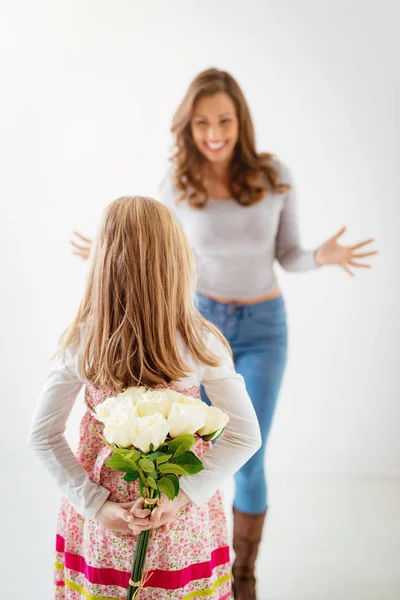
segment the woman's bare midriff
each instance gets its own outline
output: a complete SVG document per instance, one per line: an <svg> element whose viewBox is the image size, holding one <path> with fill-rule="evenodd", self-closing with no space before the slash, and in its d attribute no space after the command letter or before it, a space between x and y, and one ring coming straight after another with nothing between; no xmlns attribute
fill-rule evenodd
<svg viewBox="0 0 400 600"><path fill-rule="evenodd" d="M280 289L277 287L272 290L272 291L265 295L254 297L250 299L235 299L219 297L213 296L209 294L201 294L215 301L223 303L232 303L236 304L247 305L259 303L274 299L280 297L281 295Z"/></svg>

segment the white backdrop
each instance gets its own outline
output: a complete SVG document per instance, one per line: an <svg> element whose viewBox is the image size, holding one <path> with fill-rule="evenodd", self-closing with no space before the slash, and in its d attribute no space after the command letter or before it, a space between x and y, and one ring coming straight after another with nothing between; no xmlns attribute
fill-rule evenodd
<svg viewBox="0 0 400 600"><path fill-rule="evenodd" d="M171 143L169 129L173 113L194 74L213 65L230 71L244 88L255 122L259 150L273 151L291 167L297 183L302 234L305 246L313 247L346 224L348 243L374 235L380 252L371 271L362 271L353 279L334 267L304 275L279 274L286 301L290 328L290 358L271 439L268 462L271 473L398 476L400 469L398 337L400 333L399 312L399 157L399 5L396 1L328 0L219 0L184 1L90 0L0 2L1 73L1 276L3 426L1 430L3 485L1 499L6 517L7 556L12 564L24 565L26 581L17 580L11 568L3 582L8 600L28 590L30 574L35 582L34 598L50 598L49 566L58 495L51 480L25 447L26 431L58 337L75 312L83 288L86 266L70 253L68 244L73 228L92 235L105 205L122 194L142 193L155 196L165 170ZM73 444L82 407L76 407L67 433Z"/></svg>

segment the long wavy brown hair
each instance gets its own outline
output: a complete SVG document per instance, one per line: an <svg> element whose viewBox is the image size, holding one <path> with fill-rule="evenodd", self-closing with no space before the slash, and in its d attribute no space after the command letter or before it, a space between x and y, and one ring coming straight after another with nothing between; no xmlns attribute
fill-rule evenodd
<svg viewBox="0 0 400 600"><path fill-rule="evenodd" d="M179 333L185 345L195 358L205 364L215 366L219 364L219 358L208 350L203 339L204 326L211 331L229 348L225 339L219 331L199 314L193 303L196 281L196 272L193 252L181 228L169 210L159 202L150 198L136 196L119 198L110 204L106 210L101 228L95 240L85 292L75 319L60 339L59 356L74 342L81 344L80 370L85 379L97 388L105 388L116 393L132 386L142 385L149 387L183 378L191 371L180 355L177 337Z"/></svg>
<svg viewBox="0 0 400 600"><path fill-rule="evenodd" d="M200 208L207 203L207 192L202 181L202 169L206 160L194 143L191 130L191 120L196 103L202 97L224 92L229 95L235 106L239 123L239 137L230 166L230 180L232 197L242 205L251 205L262 199L270 190L276 193L283 193L291 189L288 184L280 183L274 155L269 153L257 153L254 129L249 109L243 93L237 81L227 72L212 68L199 73L192 82L174 116L171 131L175 138L176 149L172 159L174 168L175 186L181 193L177 200L186 199L192 207Z"/></svg>

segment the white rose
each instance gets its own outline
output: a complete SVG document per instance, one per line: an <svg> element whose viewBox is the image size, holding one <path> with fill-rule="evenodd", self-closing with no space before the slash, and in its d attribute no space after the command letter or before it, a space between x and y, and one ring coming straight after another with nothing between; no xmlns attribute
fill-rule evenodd
<svg viewBox="0 0 400 600"><path fill-rule="evenodd" d="M142 386L138 386L140 387L135 387L127 388L125 391L118 395L118 398L122 399L129 398L131 399L133 404L136 404L139 399L146 393L146 388Z"/></svg>
<svg viewBox="0 0 400 600"><path fill-rule="evenodd" d="M206 406L205 414L206 420L204 427L198 431L200 436L204 436L222 430L226 425L229 421L229 416L217 407Z"/></svg>
<svg viewBox="0 0 400 600"><path fill-rule="evenodd" d="M142 387L133 387L129 388L122 393L114 397L110 397L95 407L96 418L104 423L110 416L116 412L123 413L128 413L133 411L137 402L146 392L146 388Z"/></svg>
<svg viewBox="0 0 400 600"><path fill-rule="evenodd" d="M137 402L137 410L140 417L149 416L158 412L164 416L164 418L168 418L169 413L173 403L179 401L184 400L184 396L170 389L149 391Z"/></svg>
<svg viewBox="0 0 400 600"><path fill-rule="evenodd" d="M153 415L147 416L140 418L139 416L135 421L132 433L132 442L135 447L146 453L150 451L150 444L153 444L154 450L157 450L165 440L168 434L169 427L168 422L160 413L156 413Z"/></svg>
<svg viewBox="0 0 400 600"><path fill-rule="evenodd" d="M100 421L104 423L112 414L116 409L117 400L116 397L110 397L95 407L96 418Z"/></svg>
<svg viewBox="0 0 400 600"><path fill-rule="evenodd" d="M204 427L206 420L205 412L200 405L194 405L177 403L175 402L172 406L168 419L170 436L174 438L186 434L195 434L200 428Z"/></svg>
<svg viewBox="0 0 400 600"><path fill-rule="evenodd" d="M136 400L128 396L124 397L117 396L115 406L112 410L120 414L126 414L131 420L135 413L136 407Z"/></svg>
<svg viewBox="0 0 400 600"><path fill-rule="evenodd" d="M97 419L107 425L110 418L119 415L125 415L128 420L132 421L135 415L135 401L130 397L122 397L118 396L116 397L111 397L107 399L102 403L96 406L95 411Z"/></svg>
<svg viewBox="0 0 400 600"><path fill-rule="evenodd" d="M115 412L107 418L106 425L104 429L104 436L108 442L116 444L124 449L132 446L132 432L134 421L128 415Z"/></svg>
<svg viewBox="0 0 400 600"><path fill-rule="evenodd" d="M203 408L203 409L208 407L207 406L202 400L191 396L185 395L184 398L184 403L189 405L196 406Z"/></svg>

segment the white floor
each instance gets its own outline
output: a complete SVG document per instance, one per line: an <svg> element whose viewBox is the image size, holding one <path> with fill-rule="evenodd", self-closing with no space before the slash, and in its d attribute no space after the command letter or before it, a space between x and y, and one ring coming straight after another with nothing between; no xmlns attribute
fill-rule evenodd
<svg viewBox="0 0 400 600"><path fill-rule="evenodd" d="M276 476L270 478L271 496L271 508L258 562L259 600L400 600L400 480L333 477L288 477ZM233 491L230 487L225 493L225 506L229 507Z"/></svg>

